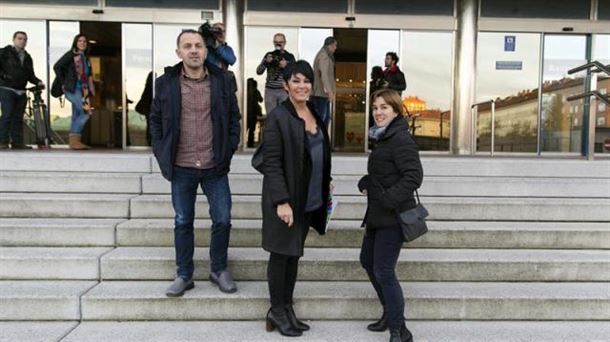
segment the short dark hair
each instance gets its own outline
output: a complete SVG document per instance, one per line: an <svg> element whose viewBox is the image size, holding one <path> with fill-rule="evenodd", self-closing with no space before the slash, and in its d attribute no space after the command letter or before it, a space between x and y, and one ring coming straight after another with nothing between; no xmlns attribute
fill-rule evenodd
<svg viewBox="0 0 610 342"><path fill-rule="evenodd" d="M324 42L324 46L328 46L333 44L337 42L337 41L334 37L330 36L326 38L325 38Z"/></svg>
<svg viewBox="0 0 610 342"><path fill-rule="evenodd" d="M183 34L197 34L201 36L203 41L203 35L202 37L198 30L191 29L183 29L177 37L176 42L177 47L179 47L180 40Z"/></svg>
<svg viewBox="0 0 610 342"><path fill-rule="evenodd" d="M374 102L378 98L383 98L386 103L387 104L392 107L393 110L396 114L403 115L404 109L401 99L401 97L397 91L389 88L385 88L375 91L371 96L371 101Z"/></svg>
<svg viewBox="0 0 610 342"><path fill-rule="evenodd" d="M16 31L13 35L13 41L17 36L17 35L21 34L27 37L27 33L23 31Z"/></svg>
<svg viewBox="0 0 610 342"><path fill-rule="evenodd" d="M313 70L311 66L307 61L303 60L299 60L288 64L285 68L283 72L283 78L285 82L288 82L293 75L301 74L307 78L312 84L314 81L314 74Z"/></svg>
<svg viewBox="0 0 610 342"><path fill-rule="evenodd" d="M74 37L71 49L74 50L77 48L77 44L79 39L82 37L84 37L87 41L87 47L85 51L85 53L87 53L89 49L89 45L88 40L86 35L82 33L79 33Z"/></svg>
<svg viewBox="0 0 610 342"><path fill-rule="evenodd" d="M397 64L399 60L399 58L395 52L388 52L387 51L386 56L390 56L393 61Z"/></svg>

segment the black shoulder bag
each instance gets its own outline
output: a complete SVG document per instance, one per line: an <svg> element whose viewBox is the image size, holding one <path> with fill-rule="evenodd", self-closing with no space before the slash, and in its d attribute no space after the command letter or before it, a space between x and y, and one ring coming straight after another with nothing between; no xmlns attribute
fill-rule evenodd
<svg viewBox="0 0 610 342"><path fill-rule="evenodd" d="M426 208L421 204L417 190L414 191L417 199L417 205L415 208L396 213L398 221L402 231L403 236L407 242L413 241L423 235L428 231L427 225L425 219L429 214ZM381 184L371 175L370 176L376 186L377 186L382 190L382 194L386 192Z"/></svg>

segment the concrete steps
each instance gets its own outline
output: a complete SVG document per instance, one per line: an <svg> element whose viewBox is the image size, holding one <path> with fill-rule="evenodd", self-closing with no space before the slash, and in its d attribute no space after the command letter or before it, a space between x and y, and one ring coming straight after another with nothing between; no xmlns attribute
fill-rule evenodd
<svg viewBox="0 0 610 342"><path fill-rule="evenodd" d="M429 220L459 220L496 221L500 220L513 221L574 221L591 222L610 221L610 198L594 199L529 198L461 197L422 197L422 201L430 213ZM131 199L131 218L172 218L174 214L170 197L166 195L142 195ZM339 203L333 217L338 220L363 218L366 208L366 198L362 196L336 196ZM232 217L236 219L261 219L260 196L253 196L233 195ZM196 218L209 218L205 196L199 196L196 205Z"/></svg>
<svg viewBox="0 0 610 342"><path fill-rule="evenodd" d="M283 337L276 333L270 334L264 331L264 321L244 322L82 322L63 342L92 341L135 342L165 342L169 341L200 342L205 335L205 342L266 341L293 341L294 338ZM610 334L610 326L603 322L529 322L525 321L509 322L454 322L415 321L406 323L418 341L451 342L480 342L537 341L604 341ZM354 341L387 342L387 333L373 333L366 330L367 321L312 321L313 328L297 339L300 341L335 342ZM243 335L247 332L247 340Z"/></svg>
<svg viewBox="0 0 610 342"><path fill-rule="evenodd" d="M142 192L141 181L141 174L135 173L95 173L73 172L30 172L16 171L10 172L0 171L0 192L30 192L39 193L43 192L60 193L99 193L122 194L138 194Z"/></svg>
<svg viewBox="0 0 610 342"><path fill-rule="evenodd" d="M0 246L75 246L79 247L94 246L115 246L115 228L118 223L125 221L121 219L80 219L58 218L0 218Z"/></svg>
<svg viewBox="0 0 610 342"><path fill-rule="evenodd" d="M462 196L466 197L477 196L500 197L562 197L575 198L584 197L589 198L593 197L606 198L610 197L610 178L586 178L582 179L560 178L496 177L472 177L428 176L418 193L423 196ZM260 194L262 190L262 176L249 174L235 174L230 176L230 183L233 194ZM159 174L142 176L142 189L144 194L171 194L171 184ZM335 195L360 195L357 185L361 175L334 175L333 180Z"/></svg>
<svg viewBox="0 0 610 342"><path fill-rule="evenodd" d="M100 278L99 259L106 253L112 250L112 248L102 247L69 248L61 247L3 247L0 251L0 279L36 279L65 280L96 280Z"/></svg>
<svg viewBox="0 0 610 342"><path fill-rule="evenodd" d="M129 217L129 200L133 195L113 194L79 194L57 193L3 193L0 199L0 217L21 218L125 218Z"/></svg>
<svg viewBox="0 0 610 342"><path fill-rule="evenodd" d="M551 281L610 281L610 251L507 250L429 249L410 249L401 253L396 270L398 278L402 281ZM174 249L170 247L119 247L101 257L101 276L103 280L172 280L175 276L175 268ZM346 281L364 281L368 279L359 262L360 249L354 248L308 248L300 262L299 273L299 280ZM260 248L233 248L229 250L229 267L235 280L266 280L266 271L269 254ZM195 253L195 279L208 279L209 269L209 249L200 247Z"/></svg>
<svg viewBox="0 0 610 342"><path fill-rule="evenodd" d="M96 281L44 281L39 280L35 281L0 281L0 320L5 321L30 321L35 320L64 321L78 320L81 318L80 297L85 293L99 283Z"/></svg>
<svg viewBox="0 0 610 342"><path fill-rule="evenodd" d="M451 320L610 320L610 292L607 283L522 283L402 282L406 300L406 319ZM267 282L238 282L238 293L231 295L222 293L208 281L197 282L195 288L180 298L167 298L164 293L169 282L115 281L104 281L82 297L83 320L257 320L264 316L269 307ZM297 284L295 294L296 310L303 319L334 320L365 320L379 318L381 308L369 282L308 282L302 281Z"/></svg>
<svg viewBox="0 0 610 342"><path fill-rule="evenodd" d="M68 322L0 322L0 342L13 342L17 341L21 342L48 341L59 341L70 332L78 325L78 322L66 321Z"/></svg>
<svg viewBox="0 0 610 342"><path fill-rule="evenodd" d="M489 222L467 221L462 222L428 221L429 232L418 240L404 245L405 248L443 248L554 249L610 249L610 229L608 223L585 222ZM172 247L174 242L173 219L131 219L117 225L117 246L159 246ZM311 231L307 238L306 245L312 247L360 248L364 231L360 226L361 220L333 220L330 224L327 234L323 236ZM250 220L236 219L232 221L231 240L231 247L261 247L261 221L256 219ZM209 245L211 220L198 218L195 222L195 237L197 246L204 247Z"/></svg>

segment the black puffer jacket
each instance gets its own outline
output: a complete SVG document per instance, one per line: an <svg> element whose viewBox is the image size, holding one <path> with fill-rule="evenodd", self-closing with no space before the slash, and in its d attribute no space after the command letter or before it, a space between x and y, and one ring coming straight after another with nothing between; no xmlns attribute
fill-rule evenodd
<svg viewBox="0 0 610 342"><path fill-rule="evenodd" d="M368 208L363 224L369 229L377 229L397 227L398 223L396 213L415 207L414 192L421 185L423 178L423 171L419 156L418 149L408 130L408 125L403 117L397 116L388 126L386 131L377 141L368 159L368 174L362 177L358 185L360 191L367 190Z"/></svg>
<svg viewBox="0 0 610 342"><path fill-rule="evenodd" d="M36 85L42 81L35 76L33 66L33 61L30 55L26 51L23 66L20 61L16 50L12 45L8 45L0 50L0 86L20 90L24 90L28 82Z"/></svg>

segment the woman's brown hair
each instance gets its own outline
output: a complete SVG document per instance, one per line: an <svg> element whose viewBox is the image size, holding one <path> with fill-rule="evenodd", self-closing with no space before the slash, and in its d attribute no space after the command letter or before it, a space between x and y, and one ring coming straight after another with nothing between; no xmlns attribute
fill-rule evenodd
<svg viewBox="0 0 610 342"><path fill-rule="evenodd" d="M371 101L373 102L379 97L383 98L386 103L391 106L394 112L402 116L404 113L403 104L400 96L396 90L390 89L381 89L374 92L371 96Z"/></svg>

